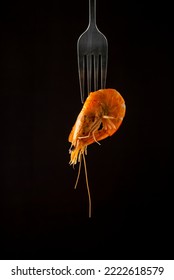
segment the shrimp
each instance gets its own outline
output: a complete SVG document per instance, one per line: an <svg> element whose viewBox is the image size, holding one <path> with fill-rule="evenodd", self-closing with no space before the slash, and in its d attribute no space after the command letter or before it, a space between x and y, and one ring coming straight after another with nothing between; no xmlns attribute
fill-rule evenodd
<svg viewBox="0 0 174 280"><path fill-rule="evenodd" d="M76 189L78 182L79 178L81 169L81 163L83 158L88 195L89 203L89 217L91 217L91 199L89 185L88 181L87 168L85 158L86 153L87 155L87 146L95 142L100 145L100 141L112 135L117 131L121 124L125 115L126 108L124 99L119 92L114 89L101 89L94 92L91 92L87 98L80 113L77 118L75 123L71 131L68 139L71 144L69 151L70 155L70 160L69 164L75 166L79 161L79 168L75 186Z"/></svg>

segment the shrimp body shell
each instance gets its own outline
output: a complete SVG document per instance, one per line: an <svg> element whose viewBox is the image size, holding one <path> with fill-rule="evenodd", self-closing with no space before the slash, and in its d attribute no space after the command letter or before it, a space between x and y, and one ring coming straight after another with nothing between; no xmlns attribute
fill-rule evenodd
<svg viewBox="0 0 174 280"><path fill-rule="evenodd" d="M86 150L87 146L95 142L101 141L109 136L112 136L118 129L122 122L125 115L125 111L126 109L124 100L120 93L114 89L102 89L94 92L91 92L87 98L79 115L73 127L68 139L72 144L70 150L71 157L70 164L75 164L79 161L81 156Z"/></svg>

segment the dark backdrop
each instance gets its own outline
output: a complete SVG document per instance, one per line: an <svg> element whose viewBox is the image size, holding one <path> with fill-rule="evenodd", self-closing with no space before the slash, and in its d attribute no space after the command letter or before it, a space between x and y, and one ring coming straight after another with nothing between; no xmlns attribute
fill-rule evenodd
<svg viewBox="0 0 174 280"><path fill-rule="evenodd" d="M94 144L88 148L87 162L92 201L92 218L88 219L88 200L84 172L82 172L77 190L73 189L77 173L69 164L69 149L68 136L72 126L81 108L77 67L76 44L78 38L88 25L88 0L84 1L65 1L60 5L55 1L39 5L24 1L19 4L13 2L1 10L1 67L2 71L0 85L2 113L1 123L2 175L0 188L1 196L1 246L0 255L2 259L157 259L169 258L173 245L171 182L170 184L172 142L171 138L173 110L171 88L171 59L173 50L171 6L167 3L150 4L140 1L130 3L111 1L97 1L97 20L98 26L108 39L109 51L107 86L118 90L124 97L127 108L126 115L122 125L115 135L101 142L101 146Z"/></svg>

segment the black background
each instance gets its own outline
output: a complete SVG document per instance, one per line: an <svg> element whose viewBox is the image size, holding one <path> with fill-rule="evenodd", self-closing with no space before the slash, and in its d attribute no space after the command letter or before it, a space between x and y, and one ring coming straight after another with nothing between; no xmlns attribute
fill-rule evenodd
<svg viewBox="0 0 174 280"><path fill-rule="evenodd" d="M88 24L88 0L84 1L65 1L61 4L57 1L38 4L24 1L19 4L13 2L1 10L1 67L2 71L0 85L2 113L1 124L2 155L1 206L1 259L163 259L170 258L173 251L173 223L171 191L173 187L170 181L171 174L172 128L172 67L173 38L171 7L167 2L152 4L141 1L132 3L109 1L97 1L97 25L108 39L109 53L107 87L118 89L126 101L126 115L122 125L115 135L101 142L101 146L94 144L88 148L87 162L92 201L92 218L88 219L88 200L84 172L82 172L77 190L73 189L77 173L69 164L69 151L68 135L81 108L77 67L76 46L77 40Z"/></svg>

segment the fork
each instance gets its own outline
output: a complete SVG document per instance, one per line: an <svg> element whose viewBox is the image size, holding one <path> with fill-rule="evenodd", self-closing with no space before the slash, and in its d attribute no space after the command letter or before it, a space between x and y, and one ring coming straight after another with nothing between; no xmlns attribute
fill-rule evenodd
<svg viewBox="0 0 174 280"><path fill-rule="evenodd" d="M78 68L81 100L83 104L85 99L85 98L92 90L96 91L96 90L105 88L106 82L107 71L108 53L108 43L106 37L101 33L97 27L96 22L96 0L89 0L89 23L87 28L84 33L82 33L77 42L77 52Z"/></svg>

